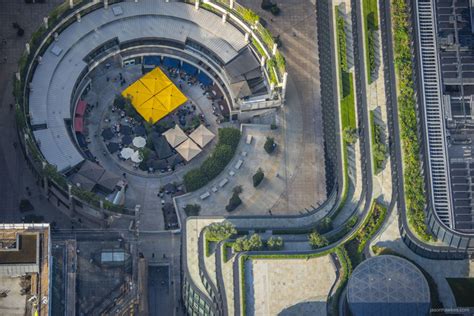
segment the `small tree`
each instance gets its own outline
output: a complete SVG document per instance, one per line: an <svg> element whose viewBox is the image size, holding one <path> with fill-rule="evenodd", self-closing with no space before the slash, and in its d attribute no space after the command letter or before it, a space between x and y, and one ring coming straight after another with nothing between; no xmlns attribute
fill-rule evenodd
<svg viewBox="0 0 474 316"><path fill-rule="evenodd" d="M270 1L272 0L262 0L261 7L264 10L270 10L273 6L274 4Z"/></svg>
<svg viewBox="0 0 474 316"><path fill-rule="evenodd" d="M323 247L329 244L326 238L318 233L317 231L314 231L308 235L309 242L311 246L315 249Z"/></svg>
<svg viewBox="0 0 474 316"><path fill-rule="evenodd" d="M276 145L274 141L274 138L270 137L267 137L264 146L265 151L269 154L273 153L273 152L275 149Z"/></svg>
<svg viewBox="0 0 474 316"><path fill-rule="evenodd" d="M346 127L343 131L343 140L349 144L353 144L356 142L357 138L357 129L355 128Z"/></svg>
<svg viewBox="0 0 474 316"><path fill-rule="evenodd" d="M273 237L273 236L269 238L266 244L267 244L267 247L271 250L281 250L283 247L284 243L282 238L280 237Z"/></svg>
<svg viewBox="0 0 474 316"><path fill-rule="evenodd" d="M197 204L187 204L183 209L187 216L195 216L199 215L200 209L201 211L201 206Z"/></svg>
<svg viewBox="0 0 474 316"><path fill-rule="evenodd" d="M261 249L263 245L261 238L258 234L254 234L250 236L251 237L245 236L237 238L233 245L233 249L235 252L248 251L253 251Z"/></svg>
<svg viewBox="0 0 474 316"><path fill-rule="evenodd" d="M264 173L262 169L260 167L255 174L254 174L252 178L253 182L253 186L256 187L263 181L264 177Z"/></svg>
<svg viewBox="0 0 474 316"><path fill-rule="evenodd" d="M270 7L270 11L274 16L278 16L280 13L280 9L277 4L273 4L271 8Z"/></svg>
<svg viewBox="0 0 474 316"><path fill-rule="evenodd" d="M227 239L233 235L237 233L235 227L232 223L225 221L223 222L210 224L206 229L206 236L207 240L212 241L218 242Z"/></svg>
<svg viewBox="0 0 474 316"><path fill-rule="evenodd" d="M233 193L238 195L242 193L243 191L243 189L241 185L238 185L233 188Z"/></svg>
<svg viewBox="0 0 474 316"><path fill-rule="evenodd" d="M240 199L239 194L237 194L234 192L230 199L228 204L226 207L226 211L230 212L234 210L240 205L242 204L242 200Z"/></svg>
<svg viewBox="0 0 474 316"><path fill-rule="evenodd" d="M317 229L320 233L324 233L328 232L333 228L332 221L330 217L324 217L317 225L316 227Z"/></svg>

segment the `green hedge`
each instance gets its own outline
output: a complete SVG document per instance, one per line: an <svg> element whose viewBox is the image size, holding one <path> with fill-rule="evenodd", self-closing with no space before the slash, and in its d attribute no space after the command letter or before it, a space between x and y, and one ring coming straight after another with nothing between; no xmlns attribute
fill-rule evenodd
<svg viewBox="0 0 474 316"><path fill-rule="evenodd" d="M363 8L365 37L366 57L366 65L368 81L370 83L372 80L372 74L376 71L375 58L376 53L375 48L375 32L379 29L378 17L377 0L363 0Z"/></svg>
<svg viewBox="0 0 474 316"><path fill-rule="evenodd" d="M383 127L375 123L374 117L374 113L372 110L370 113L370 118L372 138L372 155L374 163L374 170L376 174L380 173L386 160L387 156L387 146L384 141L383 138L384 131Z"/></svg>
<svg viewBox="0 0 474 316"><path fill-rule="evenodd" d="M425 216L426 198L424 194L424 181L421 168L420 153L420 140L417 133L416 99L415 98L412 65L411 42L409 21L410 21L409 9L405 0L392 0L393 37L395 56L395 64L399 88L398 95L399 118L400 124L403 155L403 160L405 187L404 185L406 208L409 222L421 239L428 241L433 238L428 232Z"/></svg>
<svg viewBox="0 0 474 316"><path fill-rule="evenodd" d="M203 163L200 168L192 169L184 175L184 183L188 192L196 190L204 186L212 180L223 171L234 155L239 142L241 134L239 130L234 128L221 128L218 132L218 143L211 154Z"/></svg>
<svg viewBox="0 0 474 316"><path fill-rule="evenodd" d="M330 309L329 315L339 315L339 301L342 293L348 281L349 277L352 272L352 265L350 259L344 246L335 248L335 252L341 265L340 273L340 281L338 286L335 292L329 301L329 311Z"/></svg>
<svg viewBox="0 0 474 316"><path fill-rule="evenodd" d="M384 221L386 216L387 211L386 207L376 202L374 202L371 207L370 212L366 219L360 228L357 233L351 240L347 242L345 246L348 252L351 259L352 264L354 268L363 260L363 252L366 245L369 240L377 233Z"/></svg>
<svg viewBox="0 0 474 316"><path fill-rule="evenodd" d="M338 7L336 5L335 9L336 15L336 27L337 39L337 43L339 54L339 64L342 69L343 70L347 71L348 69L347 54L347 45L345 29L345 22L344 18L339 11Z"/></svg>

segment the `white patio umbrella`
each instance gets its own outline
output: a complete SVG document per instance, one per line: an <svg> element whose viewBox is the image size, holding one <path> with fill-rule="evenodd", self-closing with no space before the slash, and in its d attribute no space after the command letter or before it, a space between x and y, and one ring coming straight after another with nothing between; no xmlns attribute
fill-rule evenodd
<svg viewBox="0 0 474 316"><path fill-rule="evenodd" d="M134 153L134 150L132 148L126 147L122 149L120 153L121 157L125 159L130 159Z"/></svg>
<svg viewBox="0 0 474 316"><path fill-rule="evenodd" d="M143 158L142 158L140 153L139 151L135 151L132 155L131 157L131 161L135 163L139 163L142 162Z"/></svg>
<svg viewBox="0 0 474 316"><path fill-rule="evenodd" d="M146 139L144 137L138 136L134 138L132 143L133 143L134 146L138 148L143 148L146 144Z"/></svg>

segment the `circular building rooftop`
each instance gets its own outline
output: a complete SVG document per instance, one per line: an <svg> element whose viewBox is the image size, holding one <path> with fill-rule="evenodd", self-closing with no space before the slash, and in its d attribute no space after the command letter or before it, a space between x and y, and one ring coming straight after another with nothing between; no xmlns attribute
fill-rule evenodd
<svg viewBox="0 0 474 316"><path fill-rule="evenodd" d="M389 316L394 315L428 315L430 306L430 294L428 284L422 272L412 263L402 258L390 255L384 255L371 258L358 265L349 279L347 294L347 300L351 311L355 316L362 315L366 316L375 315L384 315Z"/></svg>

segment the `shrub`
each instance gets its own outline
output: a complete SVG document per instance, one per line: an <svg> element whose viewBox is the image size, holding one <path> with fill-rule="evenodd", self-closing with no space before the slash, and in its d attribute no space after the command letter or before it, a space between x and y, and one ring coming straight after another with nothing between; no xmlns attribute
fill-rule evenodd
<svg viewBox="0 0 474 316"><path fill-rule="evenodd" d="M240 140L240 130L233 128L221 128L218 132L219 138L218 143L211 154L203 163L200 168L189 170L184 176L184 183L187 191L193 191L202 187L217 176L225 167L229 163L233 156Z"/></svg>
<svg viewBox="0 0 474 316"><path fill-rule="evenodd" d="M270 125L271 130L276 130L277 129L277 125L273 123Z"/></svg>
<svg viewBox="0 0 474 316"><path fill-rule="evenodd" d="M328 241L324 236L320 235L317 231L314 231L308 235L308 239L311 246L315 249L323 247L327 245L328 245Z"/></svg>
<svg viewBox="0 0 474 316"><path fill-rule="evenodd" d="M400 136L402 140L403 160L405 184L405 191L406 209L409 222L419 236L426 241L432 239L428 232L426 223L424 210L426 205L426 198L424 194L424 181L421 170L420 151L420 143L417 132L416 103L414 89L412 66L411 60L412 56L411 51L410 22L409 9L406 1L402 0L392 0L392 14L394 41L395 63L399 85L399 89L397 97L399 106Z"/></svg>
<svg viewBox="0 0 474 316"><path fill-rule="evenodd" d="M253 251L261 249L263 245L261 238L258 234L254 234L250 236L251 237L245 236L237 238L232 247L235 252L249 251Z"/></svg>
<svg viewBox="0 0 474 316"><path fill-rule="evenodd" d="M357 140L357 128L345 127L343 131L343 138L346 143L350 144L354 144Z"/></svg>
<svg viewBox="0 0 474 316"><path fill-rule="evenodd" d="M19 208L20 212L24 212L33 211L34 209L34 207L28 199L23 199L20 201Z"/></svg>
<svg viewBox="0 0 474 316"><path fill-rule="evenodd" d="M213 223L206 227L205 233L206 235L206 239L209 241L219 242L228 238L237 233L235 227L232 223L225 221L223 222L217 223Z"/></svg>
<svg viewBox="0 0 474 316"><path fill-rule="evenodd" d="M264 145L264 147L265 151L269 154L273 153L274 149L275 151L276 143L274 142L274 138L270 137L267 137L266 141Z"/></svg>
<svg viewBox="0 0 474 316"><path fill-rule="evenodd" d="M269 10L273 7L274 4L269 0L262 0L261 7L261 9L268 11Z"/></svg>
<svg viewBox="0 0 474 316"><path fill-rule="evenodd" d="M187 204L183 209L187 216L198 216L200 212L201 208L201 206L197 204Z"/></svg>
<svg viewBox="0 0 474 316"><path fill-rule="evenodd" d="M233 193L236 194L241 194L243 191L243 189L241 185L237 185L239 186L235 186L233 189Z"/></svg>
<svg viewBox="0 0 474 316"><path fill-rule="evenodd" d="M202 173L201 169L192 169L185 174L183 179L185 186L188 191L193 191L198 189L202 187L208 183L209 181L206 176Z"/></svg>
<svg viewBox="0 0 474 316"><path fill-rule="evenodd" d="M278 16L280 13L280 8L276 5L278 4L274 4L270 9L270 11L274 16Z"/></svg>
<svg viewBox="0 0 474 316"><path fill-rule="evenodd" d="M264 177L264 173L260 167L257 172L253 175L252 180L253 178L253 186L256 187L263 181Z"/></svg>
<svg viewBox="0 0 474 316"><path fill-rule="evenodd" d="M234 192L230 199L228 204L226 207L226 211L230 212L234 210L240 205L242 204L242 200L240 199L239 194L237 194Z"/></svg>
<svg viewBox="0 0 474 316"><path fill-rule="evenodd" d="M333 228L332 221L330 217L326 217L321 220L321 221L317 223L316 227L317 231L323 234L328 232L332 230Z"/></svg>
<svg viewBox="0 0 474 316"><path fill-rule="evenodd" d="M266 244L267 244L267 247L271 250L279 250L283 249L284 243L282 238L280 237L273 237L273 236L269 238Z"/></svg>

